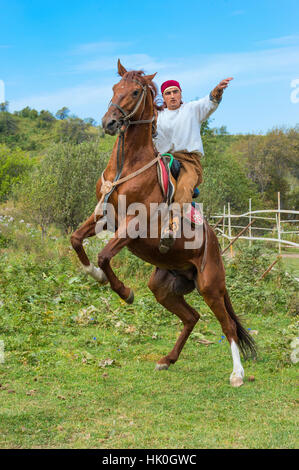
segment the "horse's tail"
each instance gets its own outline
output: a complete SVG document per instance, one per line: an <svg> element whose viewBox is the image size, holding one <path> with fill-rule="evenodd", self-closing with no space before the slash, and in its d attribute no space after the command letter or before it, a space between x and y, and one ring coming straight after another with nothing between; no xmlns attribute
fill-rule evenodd
<svg viewBox="0 0 299 470"><path fill-rule="evenodd" d="M235 313L233 308L227 290L224 296L225 306L228 313L232 320L235 322L237 330L237 335L239 340L238 344L243 355L245 360L250 357L256 358L257 354L256 345L252 337L248 332L242 325L238 317Z"/></svg>

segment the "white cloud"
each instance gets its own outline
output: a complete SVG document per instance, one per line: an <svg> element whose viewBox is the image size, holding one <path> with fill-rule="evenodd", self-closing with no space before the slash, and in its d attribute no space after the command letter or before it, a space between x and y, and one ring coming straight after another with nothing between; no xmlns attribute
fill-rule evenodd
<svg viewBox="0 0 299 470"><path fill-rule="evenodd" d="M292 35L284 36L276 38L271 38L269 39L256 42L257 45L263 45L280 46L299 45L299 34L296 34Z"/></svg>
<svg viewBox="0 0 299 470"><path fill-rule="evenodd" d="M289 47L285 48L272 49L250 52L207 55L203 55L186 59L178 59L174 61L172 66L167 69L167 73L163 72L158 78L161 82L169 78L174 78L182 82L185 91L189 94L193 94L200 88L217 84L221 79L229 77L234 77L234 81L231 86L247 86L249 81L257 83L265 83L279 80L278 77L287 76L299 68L299 51L298 47Z"/></svg>
<svg viewBox="0 0 299 470"><path fill-rule="evenodd" d="M257 86L264 83L271 83L289 79L299 69L299 48L294 46L283 47L247 52L201 55L189 57L167 59L169 61L158 60L146 54L132 54L120 55L121 62L128 70L137 69L143 69L147 73L159 72L155 80L159 84L168 79L176 79L181 82L186 100L205 94L223 78L234 77L229 87L242 87ZM117 60L118 56L105 56L101 58L86 62L77 66L77 71L86 72L98 72L100 85L81 83L76 86L49 93L38 95L27 96L19 100L10 100L10 108L15 110L28 106L38 109L48 109L53 112L65 105L75 112L84 115L99 115L103 114L112 95L111 87L119 80L116 74Z"/></svg>
<svg viewBox="0 0 299 470"><path fill-rule="evenodd" d="M109 56L105 56L79 64L75 66L74 70L79 73L85 72L106 71L116 71L117 61L120 57L121 62L127 70L141 69L147 71L149 74L152 69L156 71L166 68L170 65L159 61L153 58L146 54L119 54L117 55Z"/></svg>
<svg viewBox="0 0 299 470"><path fill-rule="evenodd" d="M51 110L53 112L64 106L68 107L72 110L76 107L88 106L96 102L101 107L107 104L109 96L111 97L111 85L104 86L86 85L82 85L78 86L59 90L56 92L40 95L34 95L10 102L10 108L14 110L18 110L23 108L29 106L38 110L45 109Z"/></svg>
<svg viewBox="0 0 299 470"><path fill-rule="evenodd" d="M135 43L131 42L127 42L107 41L100 41L102 42L98 42L82 44L78 46L71 51L71 54L82 54L105 53L110 53L115 51L116 50L125 48L133 45Z"/></svg>

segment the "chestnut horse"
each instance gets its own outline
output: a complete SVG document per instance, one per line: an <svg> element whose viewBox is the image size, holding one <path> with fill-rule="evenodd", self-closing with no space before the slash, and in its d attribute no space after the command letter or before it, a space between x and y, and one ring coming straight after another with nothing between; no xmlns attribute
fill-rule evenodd
<svg viewBox="0 0 299 470"><path fill-rule="evenodd" d="M159 237L135 238L129 236L126 229L134 216L126 215L120 221L116 219L116 229L114 235L98 255L98 268L91 263L83 247L83 240L96 235L97 227L104 215L103 210L99 211L108 200L114 207L117 215L119 196L126 195L126 208L132 203L138 202L149 208L151 203L163 203L163 196L158 180L155 160L158 154L154 147L152 138L158 107L155 102L158 90L152 80L156 74L145 76L142 71L127 71L118 60L118 70L121 80L113 86L113 96L102 122L105 132L111 135L119 134L106 169L96 185L96 194L100 203L92 215L71 235L71 243L77 254L84 270L101 284L109 282L112 289L128 303L132 303L134 298L133 291L119 280L110 264L110 260L125 246L136 256L155 266L148 285L158 302L181 319L183 325L183 329L172 350L157 362L156 370L167 369L176 362L182 349L199 318L199 314L185 301L184 296L196 288L219 321L223 331L230 344L233 362L233 370L230 376L231 385L237 387L243 385L244 370L240 361L239 347L245 358L249 355L255 356L255 343L234 312L225 284L225 273L217 237L205 220L201 247L194 249L186 249L184 235L176 239L172 248L165 255L159 252Z"/></svg>

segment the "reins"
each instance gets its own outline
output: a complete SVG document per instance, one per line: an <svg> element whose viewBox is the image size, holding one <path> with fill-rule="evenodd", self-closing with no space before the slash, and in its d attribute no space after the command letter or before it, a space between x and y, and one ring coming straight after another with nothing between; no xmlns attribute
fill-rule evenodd
<svg viewBox="0 0 299 470"><path fill-rule="evenodd" d="M119 132L117 152L117 171L113 182L104 179L104 171L101 176L102 180L101 192L102 194L101 198L97 204L94 213L94 220L96 223L96 217L99 213L100 206L104 203L103 208L103 216L106 211L106 205L111 194L114 190L116 186L142 173L153 165L161 158L160 154L153 160L138 170L120 179L123 168L125 156L124 148L125 134L130 125L139 124L149 124L154 122L155 114L151 119L145 120L136 120L131 121L130 118L135 115L143 101L144 100L142 114L144 110L147 90L147 85L143 85L139 80L132 79L142 87L142 92L133 110L129 114L118 104L110 102L109 106L115 106L124 116L123 120L124 122Z"/></svg>

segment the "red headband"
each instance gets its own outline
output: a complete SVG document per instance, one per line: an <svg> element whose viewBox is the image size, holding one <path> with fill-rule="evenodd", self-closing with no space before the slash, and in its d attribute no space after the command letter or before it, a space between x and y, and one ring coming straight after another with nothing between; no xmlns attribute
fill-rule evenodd
<svg viewBox="0 0 299 470"><path fill-rule="evenodd" d="M180 89L181 91L181 88L179 82L174 80L167 80L169 81L165 81L161 86L161 90L162 96L167 87L176 87Z"/></svg>

